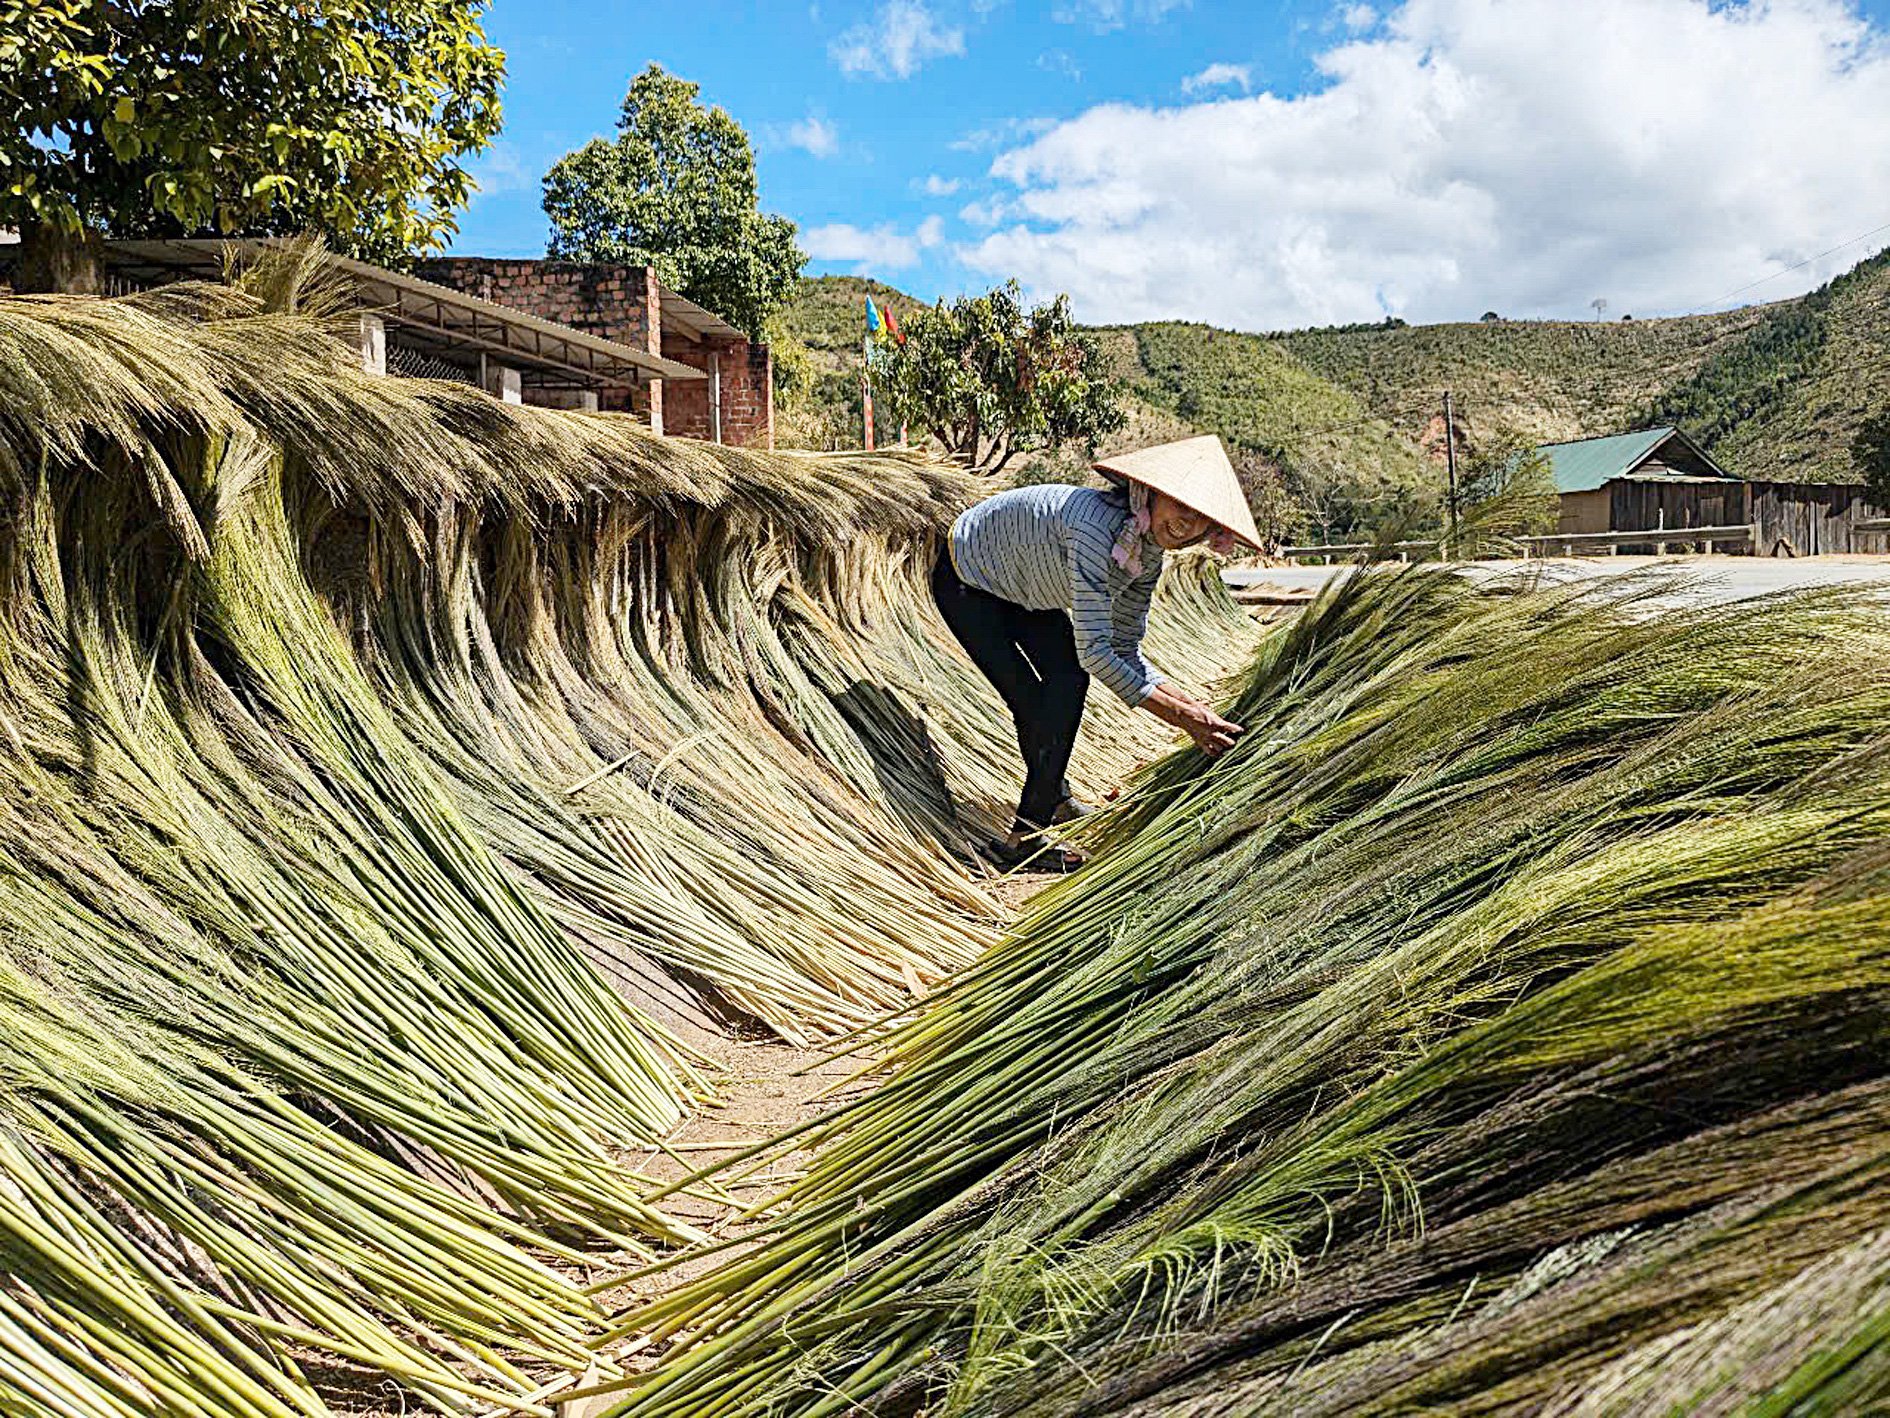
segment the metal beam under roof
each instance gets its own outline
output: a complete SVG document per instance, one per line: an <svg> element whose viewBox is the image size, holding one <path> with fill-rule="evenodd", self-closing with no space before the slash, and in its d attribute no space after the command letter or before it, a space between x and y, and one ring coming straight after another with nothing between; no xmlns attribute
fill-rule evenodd
<svg viewBox="0 0 1890 1418"><path fill-rule="evenodd" d="M364 310L381 315L392 327L430 347L485 353L534 376L533 383L627 386L655 379L700 380L708 376L700 369L405 274L331 253L327 261L357 282ZM163 241L114 241L107 243L108 263L131 276L165 274L218 278L229 250L256 251L271 243L267 240L180 239Z"/></svg>
<svg viewBox="0 0 1890 1418"><path fill-rule="evenodd" d="M747 340L745 332L701 306L670 290L667 286L660 286L661 322L664 328L676 328L698 340L709 338L733 340Z"/></svg>

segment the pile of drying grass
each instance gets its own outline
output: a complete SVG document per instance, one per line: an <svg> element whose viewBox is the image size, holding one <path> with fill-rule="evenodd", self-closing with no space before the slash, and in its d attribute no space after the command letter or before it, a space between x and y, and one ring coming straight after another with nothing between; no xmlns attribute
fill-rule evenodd
<svg viewBox="0 0 1890 1418"><path fill-rule="evenodd" d="M1890 1397L1890 635L1881 605L1822 595L1723 609L1645 602L1650 585L1484 591L1420 568L1354 578L1262 650L1226 712L1249 727L1238 751L1212 766L1183 753L1148 772L1132 805L1102 825L1097 863L1036 899L1013 935L894 1037L900 1067L890 1083L792 1140L821 1149L810 1174L774 1202L759 1245L624 1316L618 1329L663 1347L652 1373L617 1386L629 1415L1034 1414L1858 1412Z"/></svg>
<svg viewBox="0 0 1890 1418"><path fill-rule="evenodd" d="M157 1412L269 1417L324 1412L315 1380L336 1363L399 1382L411 1399L450 1411L519 1400L548 1369L586 1369L600 1315L566 1276L599 1246L645 1255L696 1236L653 1204L622 1152L656 1139L706 1092L686 1031L763 1024L793 1039L831 1035L894 1009L987 944L994 912L953 855L1016 791L1008 725L924 607L924 557L970 486L952 471L898 458L765 456L651 437L628 419L507 407L468 388L366 377L312 315L284 313L303 271L252 272L249 289L179 288L132 300L0 299L0 1031L0 1409L88 1418ZM1104 711L1077 771L1114 775L1157 742L1124 714ZM1166 602L1171 621L1242 624L1199 576Z"/></svg>

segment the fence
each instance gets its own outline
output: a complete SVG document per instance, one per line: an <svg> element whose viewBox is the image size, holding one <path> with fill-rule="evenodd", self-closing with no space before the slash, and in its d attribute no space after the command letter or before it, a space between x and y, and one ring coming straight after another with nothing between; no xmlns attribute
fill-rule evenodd
<svg viewBox="0 0 1890 1418"><path fill-rule="evenodd" d="M1700 527L1751 526L1751 549L1758 555L1815 555L1852 552L1881 552L1887 549L1885 530L1865 531L1867 525L1884 522L1884 510L1867 502L1863 486L1849 484L1703 480L1675 481L1620 479L1609 483L1611 530L1641 533L1624 544L1651 545L1658 540L1649 533L1665 532L1664 542L1698 541Z"/></svg>
<svg viewBox="0 0 1890 1418"><path fill-rule="evenodd" d="M1672 548L1711 550L1729 543L1742 544L1748 551L1759 543L1760 531L1753 523L1728 525L1596 533L1571 533L1518 538L1530 555L1576 555L1575 547L1615 554L1626 548L1649 547L1655 555L1667 555Z"/></svg>
<svg viewBox="0 0 1890 1418"><path fill-rule="evenodd" d="M1319 544L1280 547L1278 555L1289 560L1316 559L1328 564L1335 558L1356 559L1381 548L1374 541L1357 543ZM1408 561L1412 552L1428 554L1440 545L1435 539L1401 541L1389 544L1386 549L1400 561Z"/></svg>
<svg viewBox="0 0 1890 1418"><path fill-rule="evenodd" d="M1667 555L1671 549L1710 550L1730 543L1751 549L1758 531L1751 523L1671 529L1653 535L1646 531L1574 533L1519 537L1510 540L1529 556L1576 555L1578 548L1588 551L1604 550L1611 555L1629 547L1649 547L1655 555ZM1281 547L1278 554L1289 560L1318 560L1326 564L1336 559L1360 559L1378 549L1377 543L1360 542ZM1402 562L1415 552L1428 555L1439 547L1437 539L1393 542L1387 550ZM1890 533L1890 518L1874 529Z"/></svg>

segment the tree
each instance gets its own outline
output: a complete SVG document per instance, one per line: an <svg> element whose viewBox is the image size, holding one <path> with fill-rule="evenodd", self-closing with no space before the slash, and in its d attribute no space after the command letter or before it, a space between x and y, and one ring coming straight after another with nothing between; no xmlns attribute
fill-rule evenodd
<svg viewBox="0 0 1890 1418"><path fill-rule="evenodd" d="M22 289L96 289L98 237L315 232L348 253L389 263L444 244L473 185L460 160L482 149L499 126L504 55L487 43L478 22L481 0L0 0L0 105L19 116L0 132L0 226L17 225L22 243L14 284Z"/></svg>
<svg viewBox="0 0 1890 1418"><path fill-rule="evenodd" d="M1596 319L1600 320L1608 308L1607 298L1598 297L1590 301L1590 308L1596 312Z"/></svg>
<svg viewBox="0 0 1890 1418"><path fill-rule="evenodd" d="M1502 319L1499 313L1493 310L1488 310L1480 316L1480 323L1501 323Z"/></svg>
<svg viewBox="0 0 1890 1418"><path fill-rule="evenodd" d="M786 218L759 212L755 161L747 133L722 109L698 104L699 85L677 78L653 63L632 81L622 105L616 140L596 139L559 160L545 176L543 206L553 225L548 254L565 259L653 266L663 283L756 336L789 299L806 258L795 243L796 225Z"/></svg>
<svg viewBox="0 0 1890 1418"><path fill-rule="evenodd" d="M1462 506L1467 510L1483 509L1483 529L1504 535L1533 535L1554 533L1560 508L1549 459L1528 435L1513 427L1499 426L1470 439L1466 450L1459 460L1459 486Z"/></svg>
<svg viewBox="0 0 1890 1418"><path fill-rule="evenodd" d="M903 322L906 339L875 358L875 381L895 421L922 428L974 472L996 477L1017 453L1054 448L1079 440L1087 447L1124 424L1117 387L1105 377L1098 348L1070 320L1067 296L1026 311L1016 282L1008 282L987 294L915 311Z"/></svg>
<svg viewBox="0 0 1890 1418"><path fill-rule="evenodd" d="M1890 406L1863 421L1851 447L1853 465L1867 485L1869 499L1879 507L1890 507Z"/></svg>
<svg viewBox="0 0 1890 1418"><path fill-rule="evenodd" d="M1305 527L1309 512L1294 497L1278 464L1259 451L1247 448L1235 448L1231 460L1264 545L1274 548L1287 543Z"/></svg>

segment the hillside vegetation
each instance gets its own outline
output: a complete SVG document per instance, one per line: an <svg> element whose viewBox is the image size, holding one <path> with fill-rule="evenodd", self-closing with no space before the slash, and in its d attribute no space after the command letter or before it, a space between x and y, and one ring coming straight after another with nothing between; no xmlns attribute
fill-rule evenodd
<svg viewBox="0 0 1890 1418"><path fill-rule="evenodd" d="M1436 511L1443 491L1441 393L1454 394L1461 449L1517 435L1543 442L1610 434L1659 422L1677 422L1741 475L1799 480L1856 481L1849 448L1866 416L1890 404L1890 251L1801 298L1720 313L1663 319L1578 322L1496 320L1423 326L1357 325L1271 334L1238 333L1193 323L1157 322L1096 330L1124 390L1130 423L1105 450L1211 431L1273 468L1291 499L1290 535L1334 536ZM848 447L859 439L858 348L864 295L903 314L917 302L896 289L856 277L805 278L783 322L808 373L800 383L784 381L784 426L819 447ZM1027 465L1022 480L1081 477L1085 461L1076 450Z"/></svg>
<svg viewBox="0 0 1890 1418"><path fill-rule="evenodd" d="M1648 422L1677 422L1701 438L1716 457L1745 476L1802 481L1855 481L1849 448L1865 418L1890 404L1890 254L1886 250L1799 300L1769 307L1741 339L1715 352L1691 377L1669 389L1648 409Z"/></svg>
<svg viewBox="0 0 1890 1418"><path fill-rule="evenodd" d="M1612 322L1487 322L1291 333L1268 340L1315 374L1355 393L1375 414L1407 432L1426 428L1440 414L1442 392L1448 388L1471 428L1503 422L1546 442L1619 432L1636 412L1763 320L1761 310L1746 309L1720 315Z"/></svg>
<svg viewBox="0 0 1890 1418"><path fill-rule="evenodd" d="M868 295L900 316L921 302L883 283L855 276L802 277L775 337L778 445L832 451L860 447L861 405L859 382L864 301ZM897 431L880 426L882 436Z"/></svg>
<svg viewBox="0 0 1890 1418"><path fill-rule="evenodd" d="M1171 412L1194 428L1218 433L1230 443L1262 454L1280 470L1311 526L1327 531L1399 509L1425 510L1436 503L1439 485L1415 440L1377 416L1351 390L1317 375L1268 341L1198 325L1162 321L1132 328L1134 360L1125 380L1138 396Z"/></svg>

